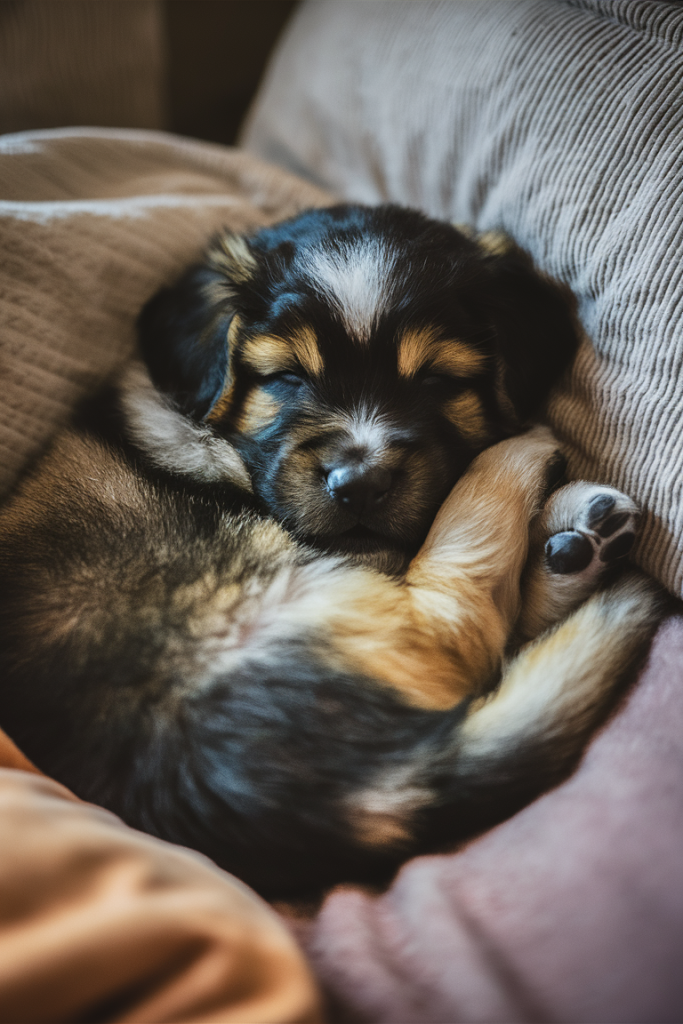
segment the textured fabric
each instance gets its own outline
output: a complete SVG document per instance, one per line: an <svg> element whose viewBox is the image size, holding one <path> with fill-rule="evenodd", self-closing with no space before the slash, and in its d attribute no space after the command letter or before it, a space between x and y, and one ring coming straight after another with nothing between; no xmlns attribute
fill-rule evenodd
<svg viewBox="0 0 683 1024"><path fill-rule="evenodd" d="M21 1021L197 1022L223 1024L310 1024L321 1019L316 991L300 952L275 914L252 892L204 858L135 832L109 813L79 801L63 787L43 777L0 766L0 1021L16 1024Z"/></svg>
<svg viewBox="0 0 683 1024"><path fill-rule="evenodd" d="M462 1024L565 1021L574 1024L675 1024L683 1019L683 799L683 618L675 617L661 629L648 667L621 711L595 740L573 778L459 853L416 859L406 866L388 892L378 898L351 886L333 892L314 921L300 924L300 938L335 1008L332 1020L384 1024Z"/></svg>
<svg viewBox="0 0 683 1024"><path fill-rule="evenodd" d="M560 390L550 409L550 421L567 446L571 474L616 485L640 501L648 512L636 559L678 595L683 587L683 4L640 0L585 0L572 4L541 0L410 2L376 0L366 3L304 3L282 42L251 115L243 140L248 148L350 198L371 203L390 200L416 206L433 215L485 229L503 228L533 255L540 267L571 285L587 337L568 385Z"/></svg>
<svg viewBox="0 0 683 1024"><path fill-rule="evenodd" d="M71 129L0 136L0 322L0 496L7 492L29 460L40 451L80 398L94 390L133 350L135 319L146 299L162 284L169 283L202 249L217 228L250 229L328 200L329 196L284 172L239 152L158 133Z"/></svg>
<svg viewBox="0 0 683 1024"><path fill-rule="evenodd" d="M81 124L141 128L165 128L164 62L165 48L162 0L99 0L95 3L77 0L16 0L0 3L0 132Z"/></svg>

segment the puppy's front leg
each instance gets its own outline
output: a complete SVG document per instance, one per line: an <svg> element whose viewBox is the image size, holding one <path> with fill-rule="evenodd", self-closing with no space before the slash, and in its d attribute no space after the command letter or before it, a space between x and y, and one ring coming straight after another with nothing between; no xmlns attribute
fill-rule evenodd
<svg viewBox="0 0 683 1024"><path fill-rule="evenodd" d="M527 557L530 521L542 505L554 463L560 462L555 439L547 429L537 428L527 434L501 443L480 454L443 503L426 541L401 582L361 566L317 561L302 567L286 584L287 600L277 606L278 631L284 636L302 629L326 649L326 664L334 670L359 672L369 680L395 689L406 702L422 708L446 709L483 690L495 680L520 604L520 576Z"/></svg>
<svg viewBox="0 0 683 1024"><path fill-rule="evenodd" d="M406 579L413 610L422 632L431 636L434 645L448 652L453 664L453 691L459 698L480 691L497 673L511 631L520 609L520 576L527 557L530 521L542 504L553 468L562 462L555 439L547 428L539 427L522 436L499 443L479 455L445 501L420 552L411 564Z"/></svg>

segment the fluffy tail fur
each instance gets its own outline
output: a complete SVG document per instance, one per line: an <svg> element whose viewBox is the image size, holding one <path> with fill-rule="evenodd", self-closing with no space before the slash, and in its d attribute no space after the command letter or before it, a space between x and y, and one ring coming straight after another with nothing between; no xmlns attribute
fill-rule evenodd
<svg viewBox="0 0 683 1024"><path fill-rule="evenodd" d="M542 791L562 780L575 766L592 731L605 719L626 683L632 679L644 659L654 631L662 615L662 592L647 578L632 571L604 591L595 594L563 622L521 650L507 666L499 687L489 696L473 702L455 737L454 763L451 776L439 795L439 806L431 816L430 831L453 838L477 832L515 812Z"/></svg>

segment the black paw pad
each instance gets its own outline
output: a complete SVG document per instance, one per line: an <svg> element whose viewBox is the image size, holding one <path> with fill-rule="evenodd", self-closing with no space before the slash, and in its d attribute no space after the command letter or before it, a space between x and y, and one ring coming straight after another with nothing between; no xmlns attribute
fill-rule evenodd
<svg viewBox="0 0 683 1024"><path fill-rule="evenodd" d="M623 534L616 538L601 549L600 558L601 562L611 562L626 555L630 550L635 540L635 534L630 532Z"/></svg>
<svg viewBox="0 0 683 1024"><path fill-rule="evenodd" d="M616 503L616 499L613 495L607 494L601 494L592 499L589 506L587 514L587 524L589 528L594 529L597 527L614 507Z"/></svg>
<svg viewBox="0 0 683 1024"><path fill-rule="evenodd" d="M593 559L594 549L587 537L575 531L567 531L555 534L548 539L545 548L546 563L551 572L558 574L569 574L583 571Z"/></svg>

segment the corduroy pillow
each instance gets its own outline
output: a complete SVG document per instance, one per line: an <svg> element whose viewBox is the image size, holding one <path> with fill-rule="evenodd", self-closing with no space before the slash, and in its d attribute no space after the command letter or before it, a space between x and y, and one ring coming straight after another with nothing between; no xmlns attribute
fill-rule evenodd
<svg viewBox="0 0 683 1024"><path fill-rule="evenodd" d="M481 230L503 228L531 253L541 268L567 283L575 293L586 338L570 381L550 405L549 420L568 448L571 475L607 482L626 491L642 504L647 513L636 559L679 596L683 591L683 37L683 4L648 0L497 0L399 2L377 0L367 3L304 3L282 42L254 106L243 140L248 149L347 197L371 203L390 200L415 206L443 219L470 223Z"/></svg>

